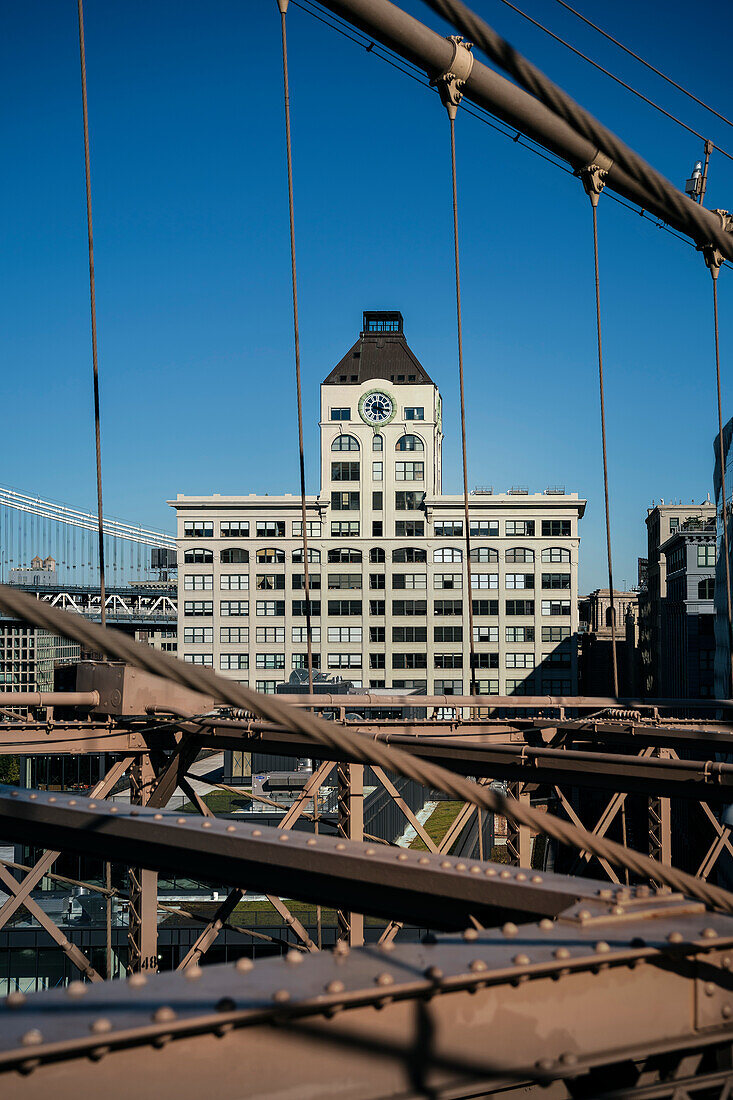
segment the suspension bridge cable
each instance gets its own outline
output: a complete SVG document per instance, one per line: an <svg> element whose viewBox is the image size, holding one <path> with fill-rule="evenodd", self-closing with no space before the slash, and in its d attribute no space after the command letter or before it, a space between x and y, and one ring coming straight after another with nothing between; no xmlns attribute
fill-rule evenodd
<svg viewBox="0 0 733 1100"><path fill-rule="evenodd" d="M728 504L726 492L725 467L725 457L723 435L720 361L719 338L718 297L717 291L719 265L712 256L713 262L709 263L713 286L714 332L716 369L719 454L721 478L722 514L723 532L723 551L725 567L727 624L729 655L729 663L731 675L731 690L733 690L733 612L731 592L730 546L728 536Z"/></svg>
<svg viewBox="0 0 733 1100"><path fill-rule="evenodd" d="M97 337L93 235L88 113L83 13L83 0L77 0L83 119L88 240L93 375L96 469L98 522L101 611L101 625L106 625L105 588L104 531L102 495L101 440Z"/></svg>
<svg viewBox="0 0 733 1100"><path fill-rule="evenodd" d="M509 0L501 0L502 3L557 42L605 75L675 123L704 142L708 139L702 134L603 66L518 7ZM733 161L733 156L724 149L716 145L715 147L721 154Z"/></svg>
<svg viewBox="0 0 733 1100"><path fill-rule="evenodd" d="M303 432L299 323L298 308L293 177L290 108L286 18L288 0L278 0L281 19L284 103L286 142L291 260L292 299L293 313L299 454L304 582L307 652L307 662L309 693L313 695L313 658L307 527L306 488Z"/></svg>
<svg viewBox="0 0 733 1100"><path fill-rule="evenodd" d="M641 64L663 80L711 113L726 124L733 127L733 122L666 74L647 61L641 56L621 42L609 33L593 22L564 0L556 0L556 2Z"/></svg>

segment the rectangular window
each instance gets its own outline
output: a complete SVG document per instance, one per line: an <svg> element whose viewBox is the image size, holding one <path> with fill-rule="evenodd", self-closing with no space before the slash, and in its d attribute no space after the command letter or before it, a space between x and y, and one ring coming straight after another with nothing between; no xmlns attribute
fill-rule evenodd
<svg viewBox="0 0 733 1100"><path fill-rule="evenodd" d="M220 586L221 590L247 590L249 587L249 574L222 574L220 577Z"/></svg>
<svg viewBox="0 0 733 1100"><path fill-rule="evenodd" d="M284 643L285 639L285 629L282 625L277 627L271 626L256 626L256 643Z"/></svg>
<svg viewBox="0 0 733 1100"><path fill-rule="evenodd" d="M330 413L330 417L331 421L350 421L351 417L351 410L348 408L331 408Z"/></svg>
<svg viewBox="0 0 733 1100"><path fill-rule="evenodd" d="M571 656L569 651L563 648L559 648L549 652L543 653L543 665L549 665L568 669L571 665Z"/></svg>
<svg viewBox="0 0 733 1100"><path fill-rule="evenodd" d="M343 616L362 615L362 600L328 600L328 615Z"/></svg>
<svg viewBox="0 0 733 1100"><path fill-rule="evenodd" d="M266 694L276 694L276 685L278 681L270 680L256 680L256 689L259 693Z"/></svg>
<svg viewBox="0 0 733 1100"><path fill-rule="evenodd" d="M456 520L446 520L438 521L436 520L434 524L434 534L438 537L458 537L463 535L463 522Z"/></svg>
<svg viewBox="0 0 733 1100"><path fill-rule="evenodd" d="M463 638L463 626L436 626L434 629L434 642L462 642Z"/></svg>
<svg viewBox="0 0 733 1100"><path fill-rule="evenodd" d="M295 644L307 644L307 626L294 626L291 630L291 641ZM320 626L311 627L311 636L313 644L321 642L321 630Z"/></svg>
<svg viewBox="0 0 733 1100"><path fill-rule="evenodd" d="M204 617L213 615L213 601L188 600L184 602L184 617Z"/></svg>
<svg viewBox="0 0 733 1100"><path fill-rule="evenodd" d="M395 481L420 481L424 480L424 462L420 461L397 461L395 464Z"/></svg>
<svg viewBox="0 0 733 1100"><path fill-rule="evenodd" d="M544 642L559 642L570 637L570 628L563 626L542 626L541 631L541 640Z"/></svg>
<svg viewBox="0 0 733 1100"><path fill-rule="evenodd" d="M395 537L424 537L424 522L415 520L397 520L395 523Z"/></svg>
<svg viewBox="0 0 733 1100"><path fill-rule="evenodd" d="M507 589L534 589L534 575L521 573L516 574L508 573L505 577L505 585Z"/></svg>
<svg viewBox="0 0 733 1100"><path fill-rule="evenodd" d="M385 589L386 583L384 574L369 574L369 590L381 590Z"/></svg>
<svg viewBox="0 0 733 1100"><path fill-rule="evenodd" d="M434 667L440 669L462 669L463 665L463 657L462 653L436 653L434 656Z"/></svg>
<svg viewBox="0 0 733 1100"><path fill-rule="evenodd" d="M362 627L348 627L328 627L327 639L329 643L362 643Z"/></svg>
<svg viewBox="0 0 733 1100"><path fill-rule="evenodd" d="M399 626L392 628L392 641L402 643L427 642L427 627L423 626Z"/></svg>
<svg viewBox="0 0 733 1100"><path fill-rule="evenodd" d="M372 669L385 669L385 653L377 653L375 654L370 654L369 661L369 667Z"/></svg>
<svg viewBox="0 0 733 1100"><path fill-rule="evenodd" d="M184 577L184 591L213 590L213 574L186 574Z"/></svg>
<svg viewBox="0 0 733 1100"><path fill-rule="evenodd" d="M383 491L372 491L372 509L376 511L381 511L383 508Z"/></svg>
<svg viewBox="0 0 733 1100"><path fill-rule="evenodd" d="M506 668L517 669L515 668L528 669L534 668L535 662L533 653L517 652L506 653Z"/></svg>
<svg viewBox="0 0 733 1100"><path fill-rule="evenodd" d="M473 537L499 537L499 521L477 520L470 520L470 535Z"/></svg>
<svg viewBox="0 0 733 1100"><path fill-rule="evenodd" d="M498 574L494 573L472 573L472 589L498 589Z"/></svg>
<svg viewBox="0 0 733 1100"><path fill-rule="evenodd" d="M321 576L310 571L309 576L309 591L312 592L321 588ZM292 586L294 590L305 590L305 574L293 574L292 579Z"/></svg>
<svg viewBox="0 0 733 1100"><path fill-rule="evenodd" d="M233 616L247 616L249 613L249 601L220 601L220 614L222 617Z"/></svg>
<svg viewBox="0 0 733 1100"><path fill-rule="evenodd" d="M249 639L249 627L220 627L220 643L227 644L237 644L248 643Z"/></svg>
<svg viewBox="0 0 733 1100"><path fill-rule="evenodd" d="M472 607L473 615L477 617L482 616L498 616L499 610L499 600L475 599L472 602Z"/></svg>
<svg viewBox="0 0 733 1100"><path fill-rule="evenodd" d="M462 589L462 573L438 573L434 575L434 589L449 589L458 590Z"/></svg>
<svg viewBox="0 0 733 1100"><path fill-rule="evenodd" d="M322 523L319 521L306 521L306 534L308 539L315 538L321 538L322 534ZM302 520L296 520L292 522L292 533L294 537L302 537Z"/></svg>
<svg viewBox="0 0 733 1100"><path fill-rule="evenodd" d="M327 585L329 590L358 589L362 589L362 577L360 573L329 573L327 576Z"/></svg>
<svg viewBox="0 0 733 1100"><path fill-rule="evenodd" d="M422 616L427 614L427 600L392 600L392 614L396 616L413 616L415 615Z"/></svg>
<svg viewBox="0 0 733 1100"><path fill-rule="evenodd" d="M474 638L474 642L498 642L498 626L487 626L482 625L473 627Z"/></svg>
<svg viewBox="0 0 733 1100"><path fill-rule="evenodd" d="M532 694L533 686L533 680L529 677L525 679L506 679L506 694L527 695Z"/></svg>
<svg viewBox="0 0 733 1100"><path fill-rule="evenodd" d="M534 626L506 626L505 640L510 643L529 642L534 642L535 638L535 630Z"/></svg>
<svg viewBox="0 0 733 1100"><path fill-rule="evenodd" d="M385 643L385 627L381 626L369 626L369 641L373 643ZM371 601L370 602L370 614L371 612Z"/></svg>
<svg viewBox="0 0 733 1100"><path fill-rule="evenodd" d="M245 670L249 669L249 655L245 653L229 653L220 655L220 670Z"/></svg>
<svg viewBox="0 0 733 1100"><path fill-rule="evenodd" d="M556 520L543 520L541 524L542 537L567 537L571 536L571 520Z"/></svg>
<svg viewBox="0 0 733 1100"><path fill-rule="evenodd" d="M285 577L281 574L258 574L256 578L256 588L260 591L272 591L285 589Z"/></svg>
<svg viewBox="0 0 733 1100"><path fill-rule="evenodd" d="M360 461L333 461L331 464L331 479L334 481L360 481Z"/></svg>
<svg viewBox="0 0 733 1100"><path fill-rule="evenodd" d="M419 692L425 693L427 688L427 680L411 678L407 679L397 678L393 678L391 687L396 688L410 689Z"/></svg>
<svg viewBox="0 0 733 1100"><path fill-rule="evenodd" d="M328 669L341 669L345 668L349 669L362 667L362 657L361 653L329 653L327 657L328 665Z"/></svg>
<svg viewBox="0 0 733 1100"><path fill-rule="evenodd" d="M534 600L506 600L506 614L509 616L534 615L535 611L534 604Z"/></svg>
<svg viewBox="0 0 733 1100"><path fill-rule="evenodd" d="M463 695L463 684L462 680L452 680L436 679L434 690L436 695Z"/></svg>
<svg viewBox="0 0 733 1100"><path fill-rule="evenodd" d="M395 589L427 589L427 574L421 573L394 573L392 579L392 587Z"/></svg>
<svg viewBox="0 0 733 1100"><path fill-rule="evenodd" d="M541 603L541 612L543 616L561 616L570 615L570 600L543 600Z"/></svg>
<svg viewBox="0 0 733 1100"><path fill-rule="evenodd" d="M568 678L560 678L542 679L542 693L547 695L556 696L567 696L571 694L571 680Z"/></svg>
<svg viewBox="0 0 733 1100"><path fill-rule="evenodd" d="M256 616L263 616L279 617L285 615L285 600L258 600L256 603Z"/></svg>
<svg viewBox="0 0 733 1100"><path fill-rule="evenodd" d="M404 419L407 421L424 421L424 407L405 407L404 412Z"/></svg>
<svg viewBox="0 0 733 1100"><path fill-rule="evenodd" d="M474 663L473 667L477 669L498 669L499 665L499 656L498 652L480 652L474 654Z"/></svg>
<svg viewBox="0 0 733 1100"><path fill-rule="evenodd" d="M427 654L423 653L392 653L392 665L393 669L422 669L427 668Z"/></svg>
<svg viewBox="0 0 733 1100"><path fill-rule="evenodd" d="M358 537L360 529L359 521L348 521L340 520L331 522L331 533L332 537Z"/></svg>
<svg viewBox="0 0 733 1100"><path fill-rule="evenodd" d="M230 538L236 538L249 537L250 525L248 521L225 521L220 524L220 537L225 539Z"/></svg>
<svg viewBox="0 0 733 1100"><path fill-rule="evenodd" d="M188 663L213 668L213 655L208 653L202 654L184 654L183 659Z"/></svg>
<svg viewBox="0 0 733 1100"><path fill-rule="evenodd" d="M515 520L515 521L505 521L505 534L508 536L534 536L535 532L535 520Z"/></svg>
<svg viewBox="0 0 733 1100"><path fill-rule="evenodd" d="M195 520L193 521L184 521L184 538L191 538L204 537L207 538L213 538L214 527L212 522Z"/></svg>
<svg viewBox="0 0 733 1100"><path fill-rule="evenodd" d="M395 496L395 504L396 510L416 510L420 508L424 495L423 491L411 491L396 491Z"/></svg>
<svg viewBox="0 0 733 1100"><path fill-rule="evenodd" d="M434 601L434 614L437 616L444 615L462 615L462 600L443 599Z"/></svg>
<svg viewBox="0 0 733 1100"><path fill-rule="evenodd" d="M285 668L285 653L258 653L256 656L256 668L261 670L270 669L281 670Z"/></svg>
<svg viewBox="0 0 733 1100"><path fill-rule="evenodd" d="M715 566L716 562L716 547L714 543L707 545L699 545L697 548L697 562L698 566Z"/></svg>
<svg viewBox="0 0 733 1100"><path fill-rule="evenodd" d="M383 480L383 461L374 461L372 464L372 480L380 482Z"/></svg>
<svg viewBox="0 0 733 1100"><path fill-rule="evenodd" d="M372 616L385 616L385 600L369 600L369 614Z"/></svg>
<svg viewBox="0 0 733 1100"><path fill-rule="evenodd" d="M306 615L306 601L297 599L292 601L292 612L293 616L302 617ZM310 615L313 617L319 617L321 614L321 600L310 600Z"/></svg>
<svg viewBox="0 0 733 1100"><path fill-rule="evenodd" d="M303 653L293 653L291 656L291 667L294 669L307 669L308 667L307 652ZM315 669L320 669L320 654L316 653L312 653L312 667Z"/></svg>
<svg viewBox="0 0 733 1100"><path fill-rule="evenodd" d="M498 679L478 679L476 682L477 693L487 695L499 695L499 683Z"/></svg>
<svg viewBox="0 0 733 1100"><path fill-rule="evenodd" d="M193 644L213 643L213 627L184 627L184 643Z"/></svg>
<svg viewBox="0 0 733 1100"><path fill-rule="evenodd" d="M270 520L268 521L257 521L256 526L257 537L285 537L285 521Z"/></svg>
<svg viewBox="0 0 733 1100"><path fill-rule="evenodd" d="M569 573L542 573L542 589L570 589L571 585L571 578Z"/></svg>
<svg viewBox="0 0 733 1100"><path fill-rule="evenodd" d="M331 493L331 506L332 510L358 510L360 507L360 491L340 491Z"/></svg>

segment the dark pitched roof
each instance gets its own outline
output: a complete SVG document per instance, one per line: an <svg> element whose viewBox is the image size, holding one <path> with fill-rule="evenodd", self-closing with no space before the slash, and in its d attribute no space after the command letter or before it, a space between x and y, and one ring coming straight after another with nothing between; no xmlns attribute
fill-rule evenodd
<svg viewBox="0 0 733 1100"><path fill-rule="evenodd" d="M364 312L364 328L358 340L324 380L324 384L359 384L372 379L389 381L395 384L434 384L408 345L402 330L402 315L396 312Z"/></svg>

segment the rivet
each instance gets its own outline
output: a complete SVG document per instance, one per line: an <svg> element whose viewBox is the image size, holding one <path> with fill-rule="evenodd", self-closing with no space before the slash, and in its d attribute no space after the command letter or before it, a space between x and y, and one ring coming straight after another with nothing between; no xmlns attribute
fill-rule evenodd
<svg viewBox="0 0 733 1100"><path fill-rule="evenodd" d="M429 980L436 981L441 981L444 975L442 970L438 967L434 966L430 966L424 971L425 975Z"/></svg>
<svg viewBox="0 0 733 1100"><path fill-rule="evenodd" d="M169 1022L176 1019L176 1013L170 1006L162 1006L156 1010L152 1018L154 1022L158 1023L165 1022Z"/></svg>
<svg viewBox="0 0 733 1100"><path fill-rule="evenodd" d="M326 984L325 988L327 993L340 993L344 991L345 987L344 983L339 980L332 980Z"/></svg>
<svg viewBox="0 0 733 1100"><path fill-rule="evenodd" d="M716 991L716 986L711 982L705 983L704 990L706 996L713 996Z"/></svg>
<svg viewBox="0 0 733 1100"><path fill-rule="evenodd" d="M236 830L236 826L232 824L231 824L226 827L226 831L230 833L235 832Z"/></svg>
<svg viewBox="0 0 733 1100"><path fill-rule="evenodd" d="M128 985L134 988L145 986L147 983L147 978L142 973L132 973L127 979Z"/></svg>
<svg viewBox="0 0 733 1100"><path fill-rule="evenodd" d="M372 847L370 847L365 849L365 853L367 856L371 856L375 854L375 849Z"/></svg>
<svg viewBox="0 0 733 1100"><path fill-rule="evenodd" d="M460 871L465 871L466 869L466 864L461 862L459 862L456 866L455 870Z"/></svg>
<svg viewBox="0 0 733 1100"><path fill-rule="evenodd" d="M273 993L272 1000L278 1003L284 1003L290 1000L290 992L286 989L279 989Z"/></svg>
<svg viewBox="0 0 733 1100"><path fill-rule="evenodd" d="M537 875L532 875L530 881L535 884L540 884L543 880L541 876Z"/></svg>
<svg viewBox="0 0 733 1100"><path fill-rule="evenodd" d="M76 806L77 804L77 800L75 799L70 799L68 803L69 806Z"/></svg>
<svg viewBox="0 0 733 1100"><path fill-rule="evenodd" d="M617 905L612 907L611 912L614 915L624 915L624 910L622 906Z"/></svg>
<svg viewBox="0 0 733 1100"><path fill-rule="evenodd" d="M72 981L66 988L67 995L74 998L83 996L86 992L86 986L80 981Z"/></svg>
<svg viewBox="0 0 733 1100"><path fill-rule="evenodd" d="M5 999L5 1005L9 1008L13 1009L21 1007L26 1001L26 995L20 991L16 990L9 993Z"/></svg>
<svg viewBox="0 0 733 1100"><path fill-rule="evenodd" d="M591 912L587 909L583 909L578 912L578 918L582 921L589 920L591 917Z"/></svg>
<svg viewBox="0 0 733 1100"><path fill-rule="evenodd" d="M110 814L116 814L118 811L118 807L116 806L110 806L109 809Z"/></svg>
<svg viewBox="0 0 733 1100"><path fill-rule="evenodd" d="M247 957L241 957L236 960L235 967L238 972L248 972L252 970L254 966L253 961Z"/></svg>
<svg viewBox="0 0 733 1100"><path fill-rule="evenodd" d="M444 860L440 862L440 867L444 869L449 869L453 866L452 865L449 860Z"/></svg>
<svg viewBox="0 0 733 1100"><path fill-rule="evenodd" d="M206 829L211 828L212 824L210 820L205 820L200 824L202 824L202 828Z"/></svg>
<svg viewBox="0 0 733 1100"><path fill-rule="evenodd" d="M315 838L311 836L305 843L309 846L315 846L317 842Z"/></svg>
<svg viewBox="0 0 733 1100"><path fill-rule="evenodd" d="M55 796L51 796L48 800L49 804L53 804L56 803L57 799Z"/></svg>
<svg viewBox="0 0 733 1100"><path fill-rule="evenodd" d="M715 929L710 927L708 927L702 930L702 937L708 939L717 938L717 933Z"/></svg>
<svg viewBox="0 0 733 1100"><path fill-rule="evenodd" d="M375 980L376 984L381 986L385 986L393 984L394 980L391 974L384 972L377 976Z"/></svg>
<svg viewBox="0 0 733 1100"><path fill-rule="evenodd" d="M729 1004L724 1004L721 1009L721 1015L726 1019L730 1018L733 1013L733 1010Z"/></svg>
<svg viewBox="0 0 733 1100"><path fill-rule="evenodd" d="M550 931L553 927L553 921L547 918L543 918L539 923L539 928L544 931Z"/></svg>
<svg viewBox="0 0 733 1100"><path fill-rule="evenodd" d="M195 964L186 968L184 972L184 977L189 981L196 981L200 979L203 973L202 969L199 965Z"/></svg>
<svg viewBox="0 0 733 1100"><path fill-rule="evenodd" d="M292 949L286 953L285 960L288 965L297 965L302 963L303 959L303 952Z"/></svg>
<svg viewBox="0 0 733 1100"><path fill-rule="evenodd" d="M613 898L613 891L608 888L603 888L598 891L598 896L602 899L609 900Z"/></svg>
<svg viewBox="0 0 733 1100"><path fill-rule="evenodd" d="M152 816L154 816L154 820L162 820L164 815L160 813L156 813Z"/></svg>
<svg viewBox="0 0 733 1100"><path fill-rule="evenodd" d="M281 833L278 838L280 842L287 842L289 839L289 834L287 833Z"/></svg>
<svg viewBox="0 0 733 1100"><path fill-rule="evenodd" d="M475 865L470 867L470 873L475 874L479 873L481 872L481 868L479 866Z"/></svg>
<svg viewBox="0 0 733 1100"><path fill-rule="evenodd" d="M338 842L335 847L337 848L335 849L341 851L345 850L346 846L343 842Z"/></svg>
<svg viewBox="0 0 733 1100"><path fill-rule="evenodd" d="M512 959L514 965L521 966L526 966L530 964L530 960L529 956L524 953L519 953Z"/></svg>
<svg viewBox="0 0 733 1100"><path fill-rule="evenodd" d="M502 932L504 936L508 937L512 937L516 935L518 931L517 925L512 922L506 922L502 927Z"/></svg>
<svg viewBox="0 0 733 1100"><path fill-rule="evenodd" d="M724 956L721 960L721 965L723 969L729 970L731 967L731 956Z"/></svg>
<svg viewBox="0 0 733 1100"><path fill-rule="evenodd" d="M494 877L497 875L497 871L493 868L487 868L485 871L485 875L489 877Z"/></svg>
<svg viewBox="0 0 733 1100"><path fill-rule="evenodd" d="M504 870L500 872L500 877L503 879L508 879L512 877L511 872L507 870Z"/></svg>
<svg viewBox="0 0 733 1100"><path fill-rule="evenodd" d="M262 836L261 830L259 829L254 829L252 833L252 836L257 838Z"/></svg>
<svg viewBox="0 0 733 1100"><path fill-rule="evenodd" d="M478 936L478 930L472 927L464 929L462 936L465 941L473 941L477 940Z"/></svg>
<svg viewBox="0 0 733 1100"><path fill-rule="evenodd" d="M564 947L560 947L555 950L553 954L556 959L566 959L570 958L570 952L568 948Z"/></svg>
<svg viewBox="0 0 733 1100"><path fill-rule="evenodd" d="M112 1030L112 1026L111 1021L107 1018L101 1017L103 1018L96 1019L90 1026L91 1031L96 1034L103 1034Z"/></svg>
<svg viewBox="0 0 733 1100"><path fill-rule="evenodd" d="M23 1046L28 1046L37 1045L43 1042L43 1036L39 1029L35 1028L32 1028L23 1035L21 1041Z"/></svg>
<svg viewBox="0 0 733 1100"><path fill-rule="evenodd" d="M485 971L487 968L487 964L483 960L479 959L475 959L470 962L469 967L471 971L476 972Z"/></svg>
<svg viewBox="0 0 733 1100"><path fill-rule="evenodd" d="M611 951L610 947L608 943L604 941L600 941L596 943L595 948L596 953L607 953Z"/></svg>
<svg viewBox="0 0 733 1100"><path fill-rule="evenodd" d="M20 797L19 796L19 791L15 790L14 790L12 791L11 792L11 797L16 798Z"/></svg>
<svg viewBox="0 0 733 1100"><path fill-rule="evenodd" d="M90 802L88 806L89 809L94 810L97 808L97 804L94 802ZM31 793L30 798L33 799L37 798L37 795L35 793Z"/></svg>
<svg viewBox="0 0 733 1100"><path fill-rule="evenodd" d="M419 857L418 863L421 865L426 865L430 863L430 859L424 856L420 858Z"/></svg>
<svg viewBox="0 0 733 1100"><path fill-rule="evenodd" d="M547 1058L539 1060L535 1063L537 1069L544 1071L550 1071L553 1069L554 1063L551 1059Z"/></svg>
<svg viewBox="0 0 733 1100"><path fill-rule="evenodd" d="M403 852L404 853L399 853L397 856L398 861L405 861L409 858L407 854Z"/></svg>
<svg viewBox="0 0 733 1100"><path fill-rule="evenodd" d="M577 1055L573 1052L565 1052L560 1055L559 1061L565 1065L574 1065L577 1063L578 1059Z"/></svg>

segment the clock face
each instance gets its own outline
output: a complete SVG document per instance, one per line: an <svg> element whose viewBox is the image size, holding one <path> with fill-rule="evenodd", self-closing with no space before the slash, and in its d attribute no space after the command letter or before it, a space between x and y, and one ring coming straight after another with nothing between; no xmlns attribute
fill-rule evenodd
<svg viewBox="0 0 733 1100"><path fill-rule="evenodd" d="M364 395L359 404L359 412L362 419L368 424L377 425L385 424L392 419L395 413L395 406L391 397L382 391L374 390Z"/></svg>

